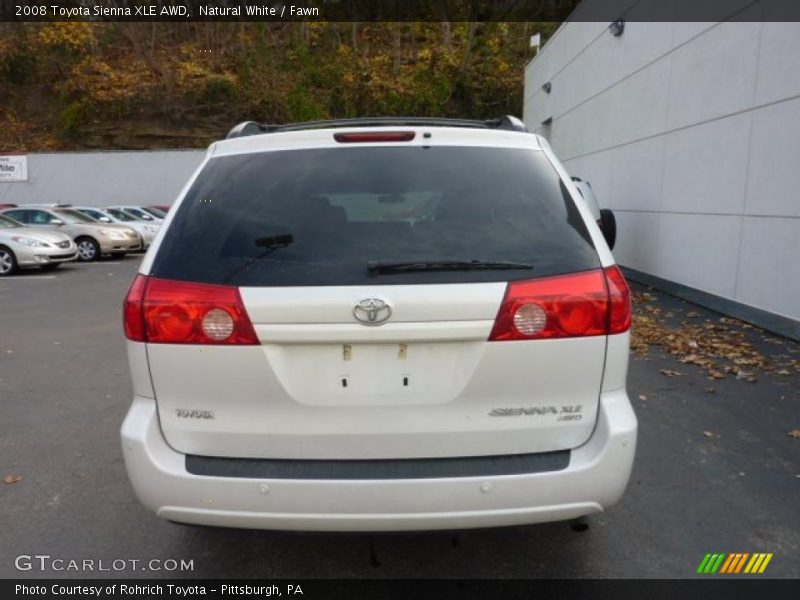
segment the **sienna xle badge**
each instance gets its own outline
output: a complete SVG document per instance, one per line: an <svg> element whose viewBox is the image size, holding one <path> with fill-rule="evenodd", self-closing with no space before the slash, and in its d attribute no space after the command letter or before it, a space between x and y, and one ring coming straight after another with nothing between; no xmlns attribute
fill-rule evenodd
<svg viewBox="0 0 800 600"><path fill-rule="evenodd" d="M361 119L276 126L243 123L214 145L166 218L125 300L124 317L134 397L121 431L126 467L137 495L148 509L171 521L222 526L310 530L395 530L482 527L570 519L604 510L618 501L627 484L635 451L637 423L625 389L631 313L628 287L591 213L544 139L527 132L519 120L507 116L495 122L402 118Z"/></svg>

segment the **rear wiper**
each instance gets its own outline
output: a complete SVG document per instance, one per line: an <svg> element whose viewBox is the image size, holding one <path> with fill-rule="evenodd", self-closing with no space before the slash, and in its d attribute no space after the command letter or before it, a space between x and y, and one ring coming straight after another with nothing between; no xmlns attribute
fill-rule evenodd
<svg viewBox="0 0 800 600"><path fill-rule="evenodd" d="M280 234L278 235L258 238L254 240L254 244L258 247L271 249L276 248L285 247L294 242L292 234Z"/></svg>
<svg viewBox="0 0 800 600"><path fill-rule="evenodd" d="M407 262L369 262L368 267L368 275L373 276L381 274L391 274L408 272L441 271L503 270L527 270L535 268L529 263L506 261L485 261L473 260L471 261L429 261Z"/></svg>
<svg viewBox="0 0 800 600"><path fill-rule="evenodd" d="M248 258L241 266L230 273L225 279L223 283L230 283L235 277L240 275L254 264L259 261L265 258L277 250L288 246L293 242L293 238L292 234L279 234L279 235L257 238L253 240L254 245L264 250L256 256Z"/></svg>

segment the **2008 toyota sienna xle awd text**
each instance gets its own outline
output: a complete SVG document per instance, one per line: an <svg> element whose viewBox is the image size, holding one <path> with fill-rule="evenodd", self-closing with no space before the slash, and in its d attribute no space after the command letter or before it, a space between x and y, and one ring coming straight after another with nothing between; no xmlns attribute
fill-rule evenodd
<svg viewBox="0 0 800 600"><path fill-rule="evenodd" d="M124 457L132 485L144 505L169 521L220 526L308 530L399 530L483 527L569 519L601 511L621 498L634 458L637 422L625 391L631 311L629 289L587 207L544 139L528 132L519 120L506 117L489 122L406 118L363 119L278 126L243 123L208 149L207 157L181 193L144 260L125 300L123 316L135 397L121 430Z"/></svg>

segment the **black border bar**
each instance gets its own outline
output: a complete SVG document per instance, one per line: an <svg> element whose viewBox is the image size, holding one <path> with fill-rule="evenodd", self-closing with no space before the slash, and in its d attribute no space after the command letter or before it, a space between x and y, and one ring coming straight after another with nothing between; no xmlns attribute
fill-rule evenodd
<svg viewBox="0 0 800 600"><path fill-rule="evenodd" d="M800 21L800 3L796 0L0 0L0 22L88 21L173 22L207 21L211 22L242 21L277 22L310 21L361 22L411 21L542 22L582 21L586 22L641 21L663 22L680 21ZM263 9L259 14L253 14L255 8Z"/></svg>
<svg viewBox="0 0 800 600"><path fill-rule="evenodd" d="M274 585L281 593L279 597L307 600L350 600L392 598L420 600L429 598L438 600L459 599L526 599L569 600L573 599L626 600L675 600L712 600L720 598L732 600L786 600L796 598L797 580L774 580L759 578L719 578L695 580L490 580L399 579L325 580L315 579L229 580L187 579L181 580L159 579L93 579L3 580L0 589L3 598L57 598L61 600L89 598L108 600L119 598L147 598L159 600L206 598L272 598L263 589ZM60 594L56 591L62 586L66 589L83 586L102 588L102 594ZM44 594L22 594L15 591L16 585L35 586L45 590ZM151 586L149 593L135 594L121 592L122 586ZM205 592L178 594L173 587L170 594L168 585L179 586L185 590L203 588ZM248 585L251 590L261 587L261 593L245 593ZM302 593L295 593L299 586Z"/></svg>

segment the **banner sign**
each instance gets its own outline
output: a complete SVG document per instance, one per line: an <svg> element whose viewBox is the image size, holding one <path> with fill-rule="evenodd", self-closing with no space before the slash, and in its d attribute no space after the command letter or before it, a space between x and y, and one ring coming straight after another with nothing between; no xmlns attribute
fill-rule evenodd
<svg viewBox="0 0 800 600"><path fill-rule="evenodd" d="M0 155L0 182L27 181L28 177L27 170L27 155Z"/></svg>

